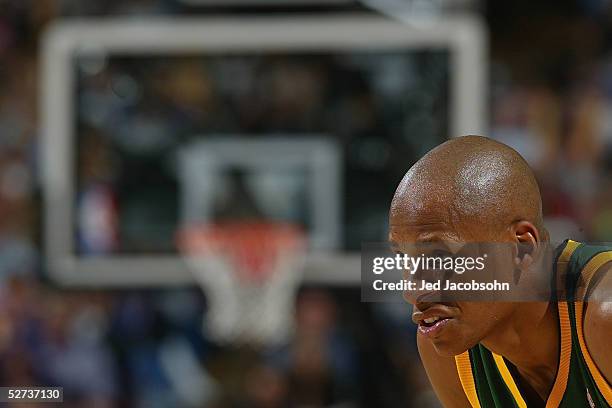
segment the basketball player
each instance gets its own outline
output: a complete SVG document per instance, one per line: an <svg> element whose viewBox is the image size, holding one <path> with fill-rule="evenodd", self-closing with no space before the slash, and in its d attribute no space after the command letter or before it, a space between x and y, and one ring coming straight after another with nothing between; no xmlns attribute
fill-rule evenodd
<svg viewBox="0 0 612 408"><path fill-rule="evenodd" d="M593 247L567 240L557 249L556 273L566 276L565 289L576 294L571 300L555 302L454 302L436 303L415 299L413 319L418 326L417 341L420 355L430 381L441 402L448 408L481 407L486 408L531 407L612 407L612 252L612 248ZM406 173L395 194L390 209L390 242L395 243L412 243L436 241L455 242L502 242L536 248L548 240L548 234L543 226L541 196L531 169L517 152L505 145L484 137L468 136L450 140L429 152ZM521 259L516 259L516 266L527 270L531 257L526 253ZM609 299L611 302L583 302L587 293L594 299Z"/></svg>

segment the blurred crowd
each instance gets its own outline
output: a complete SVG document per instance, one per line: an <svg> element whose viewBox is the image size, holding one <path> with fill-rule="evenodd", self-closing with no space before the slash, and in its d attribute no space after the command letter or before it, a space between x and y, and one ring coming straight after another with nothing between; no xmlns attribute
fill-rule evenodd
<svg viewBox="0 0 612 408"><path fill-rule="evenodd" d="M2 284L0 321L0 382L5 386L62 386L66 407L249 407L406 406L433 407L437 405L414 350L414 328L407 324L408 315L405 307L392 304L374 307L372 311L358 303L359 291L331 291L321 288L304 288L297 297L295 331L288 343L272 347L230 346L210 343L202 329L203 298L198 290L175 290L115 293L96 291L69 291L52 288L31 277L9 277Z"/></svg>
<svg viewBox="0 0 612 408"><path fill-rule="evenodd" d="M361 305L357 289L303 288L296 303L296 333L288 344L270 349L228 348L208 341L200 319L207 306L198 289L139 291L67 290L56 287L45 274L41 250L41 199L39 177L38 45L41 32L49 22L61 16L126 14L138 16L186 11L178 0L87 1L65 0L0 0L0 385L62 385L67 407L199 407L436 406L417 357L407 308L400 305ZM612 112L612 60L610 54L608 2L587 1L557 9L555 1L536 18L521 17L511 22L492 11L484 10L491 34L490 111L490 135L516 148L533 166L541 183L546 218L552 237L612 242L612 121L606 116ZM381 129L373 113L376 109L372 99L355 97L345 107L361 120L351 132L364 133L359 145L343 144L356 176L377 182L381 165L394 160L389 186L376 194L379 198L389 194L401 172L428 147L407 143L401 163L389 151L395 139L389 135L382 144L370 136L395 134L397 127ZM319 116L322 89L311 89L307 71L279 73L291 76L294 88L284 88L282 79L277 82L279 99L288 111L272 110L267 117L277 129L288 130L295 121L282 122L298 112L308 118ZM193 82L181 82L194 75L187 70L168 82L165 98L180 103L203 108L212 101L210 94L193 92ZM386 199L379 207L359 209L348 222L347 234L362 231L359 222L384 229ZM103 123L95 123L101 112L84 112L80 125L88 137L84 143L95 143ZM98 172L105 158L95 157L82 165L84 174L106 179L114 176ZM158 129L144 118L130 129L134 132ZM437 134L447 129L430 125L430 144L435 146ZM261 116L239 119L256 129ZM364 145L379 154L362 156ZM362 202L363 197L355 188L352 200ZM526 2L518 2L514 11L520 15ZM123 82L123 90L129 99L131 84ZM153 105L150 117L159 117Z"/></svg>
<svg viewBox="0 0 612 408"><path fill-rule="evenodd" d="M560 96L544 84L511 86L500 80L493 88L492 137L512 146L522 154L534 169L539 180L542 194L546 224L553 240L559 242L567 237L594 242L609 242L612 237L612 135L608 116L612 111L612 98L606 82L612 73L610 64L604 60L592 65L576 79L576 83L563 91Z"/></svg>

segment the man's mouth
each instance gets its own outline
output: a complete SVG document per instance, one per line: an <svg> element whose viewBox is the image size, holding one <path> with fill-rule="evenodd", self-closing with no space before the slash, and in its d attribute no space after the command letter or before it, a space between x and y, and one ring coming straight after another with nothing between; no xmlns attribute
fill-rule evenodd
<svg viewBox="0 0 612 408"><path fill-rule="evenodd" d="M434 337L438 336L445 326L453 320L454 318L453 308L446 305L439 304L435 304L432 306L427 307L422 311L415 307L415 310L413 314L413 319L414 323L418 324L418 332L428 337Z"/></svg>
<svg viewBox="0 0 612 408"><path fill-rule="evenodd" d="M421 322L421 324L427 327L431 327L438 321L443 319L437 316L436 317L426 318L428 319L423 319Z"/></svg>
<svg viewBox="0 0 612 408"><path fill-rule="evenodd" d="M433 337L437 336L440 332L452 318L435 316L430 318L424 319L420 321L418 327L418 331L422 334L428 337Z"/></svg>

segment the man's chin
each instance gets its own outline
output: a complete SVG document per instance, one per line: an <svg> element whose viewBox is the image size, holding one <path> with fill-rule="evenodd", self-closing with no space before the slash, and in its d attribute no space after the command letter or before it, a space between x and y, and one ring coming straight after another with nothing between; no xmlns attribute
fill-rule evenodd
<svg viewBox="0 0 612 408"><path fill-rule="evenodd" d="M446 347L442 347L434 346L435 349L438 354L439 355L443 357L454 357L463 353L468 350L470 350L468 348Z"/></svg>
<svg viewBox="0 0 612 408"><path fill-rule="evenodd" d="M461 354L469 350L474 345L461 343L456 341L443 340L439 339L431 339L434 348L438 354L443 357L453 357Z"/></svg>

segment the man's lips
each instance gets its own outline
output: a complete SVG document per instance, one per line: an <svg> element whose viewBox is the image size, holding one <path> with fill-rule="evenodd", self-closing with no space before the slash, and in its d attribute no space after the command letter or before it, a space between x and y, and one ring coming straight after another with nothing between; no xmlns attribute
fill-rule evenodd
<svg viewBox="0 0 612 408"><path fill-rule="evenodd" d="M427 337L434 338L438 336L445 326L453 320L452 318L443 318L438 320L434 323L430 325L419 324L418 329L419 333Z"/></svg>
<svg viewBox="0 0 612 408"><path fill-rule="evenodd" d="M428 307L422 312L416 305L412 315L412 319L415 324L422 325L426 324L426 320L437 318L440 320L445 319L449 319L455 317L455 315L449 307L444 305L437 304L432 306Z"/></svg>
<svg viewBox="0 0 612 408"><path fill-rule="evenodd" d="M421 335L431 338L437 337L447 324L451 322L457 315L455 308L445 305L437 303L417 303L412 314L412 321L419 326L418 330Z"/></svg>
<svg viewBox="0 0 612 408"><path fill-rule="evenodd" d="M429 337L434 337L438 336L445 326L453 320L457 315L453 309L456 309L443 304L416 304L412 317L414 323L418 325L418 330L420 334Z"/></svg>

